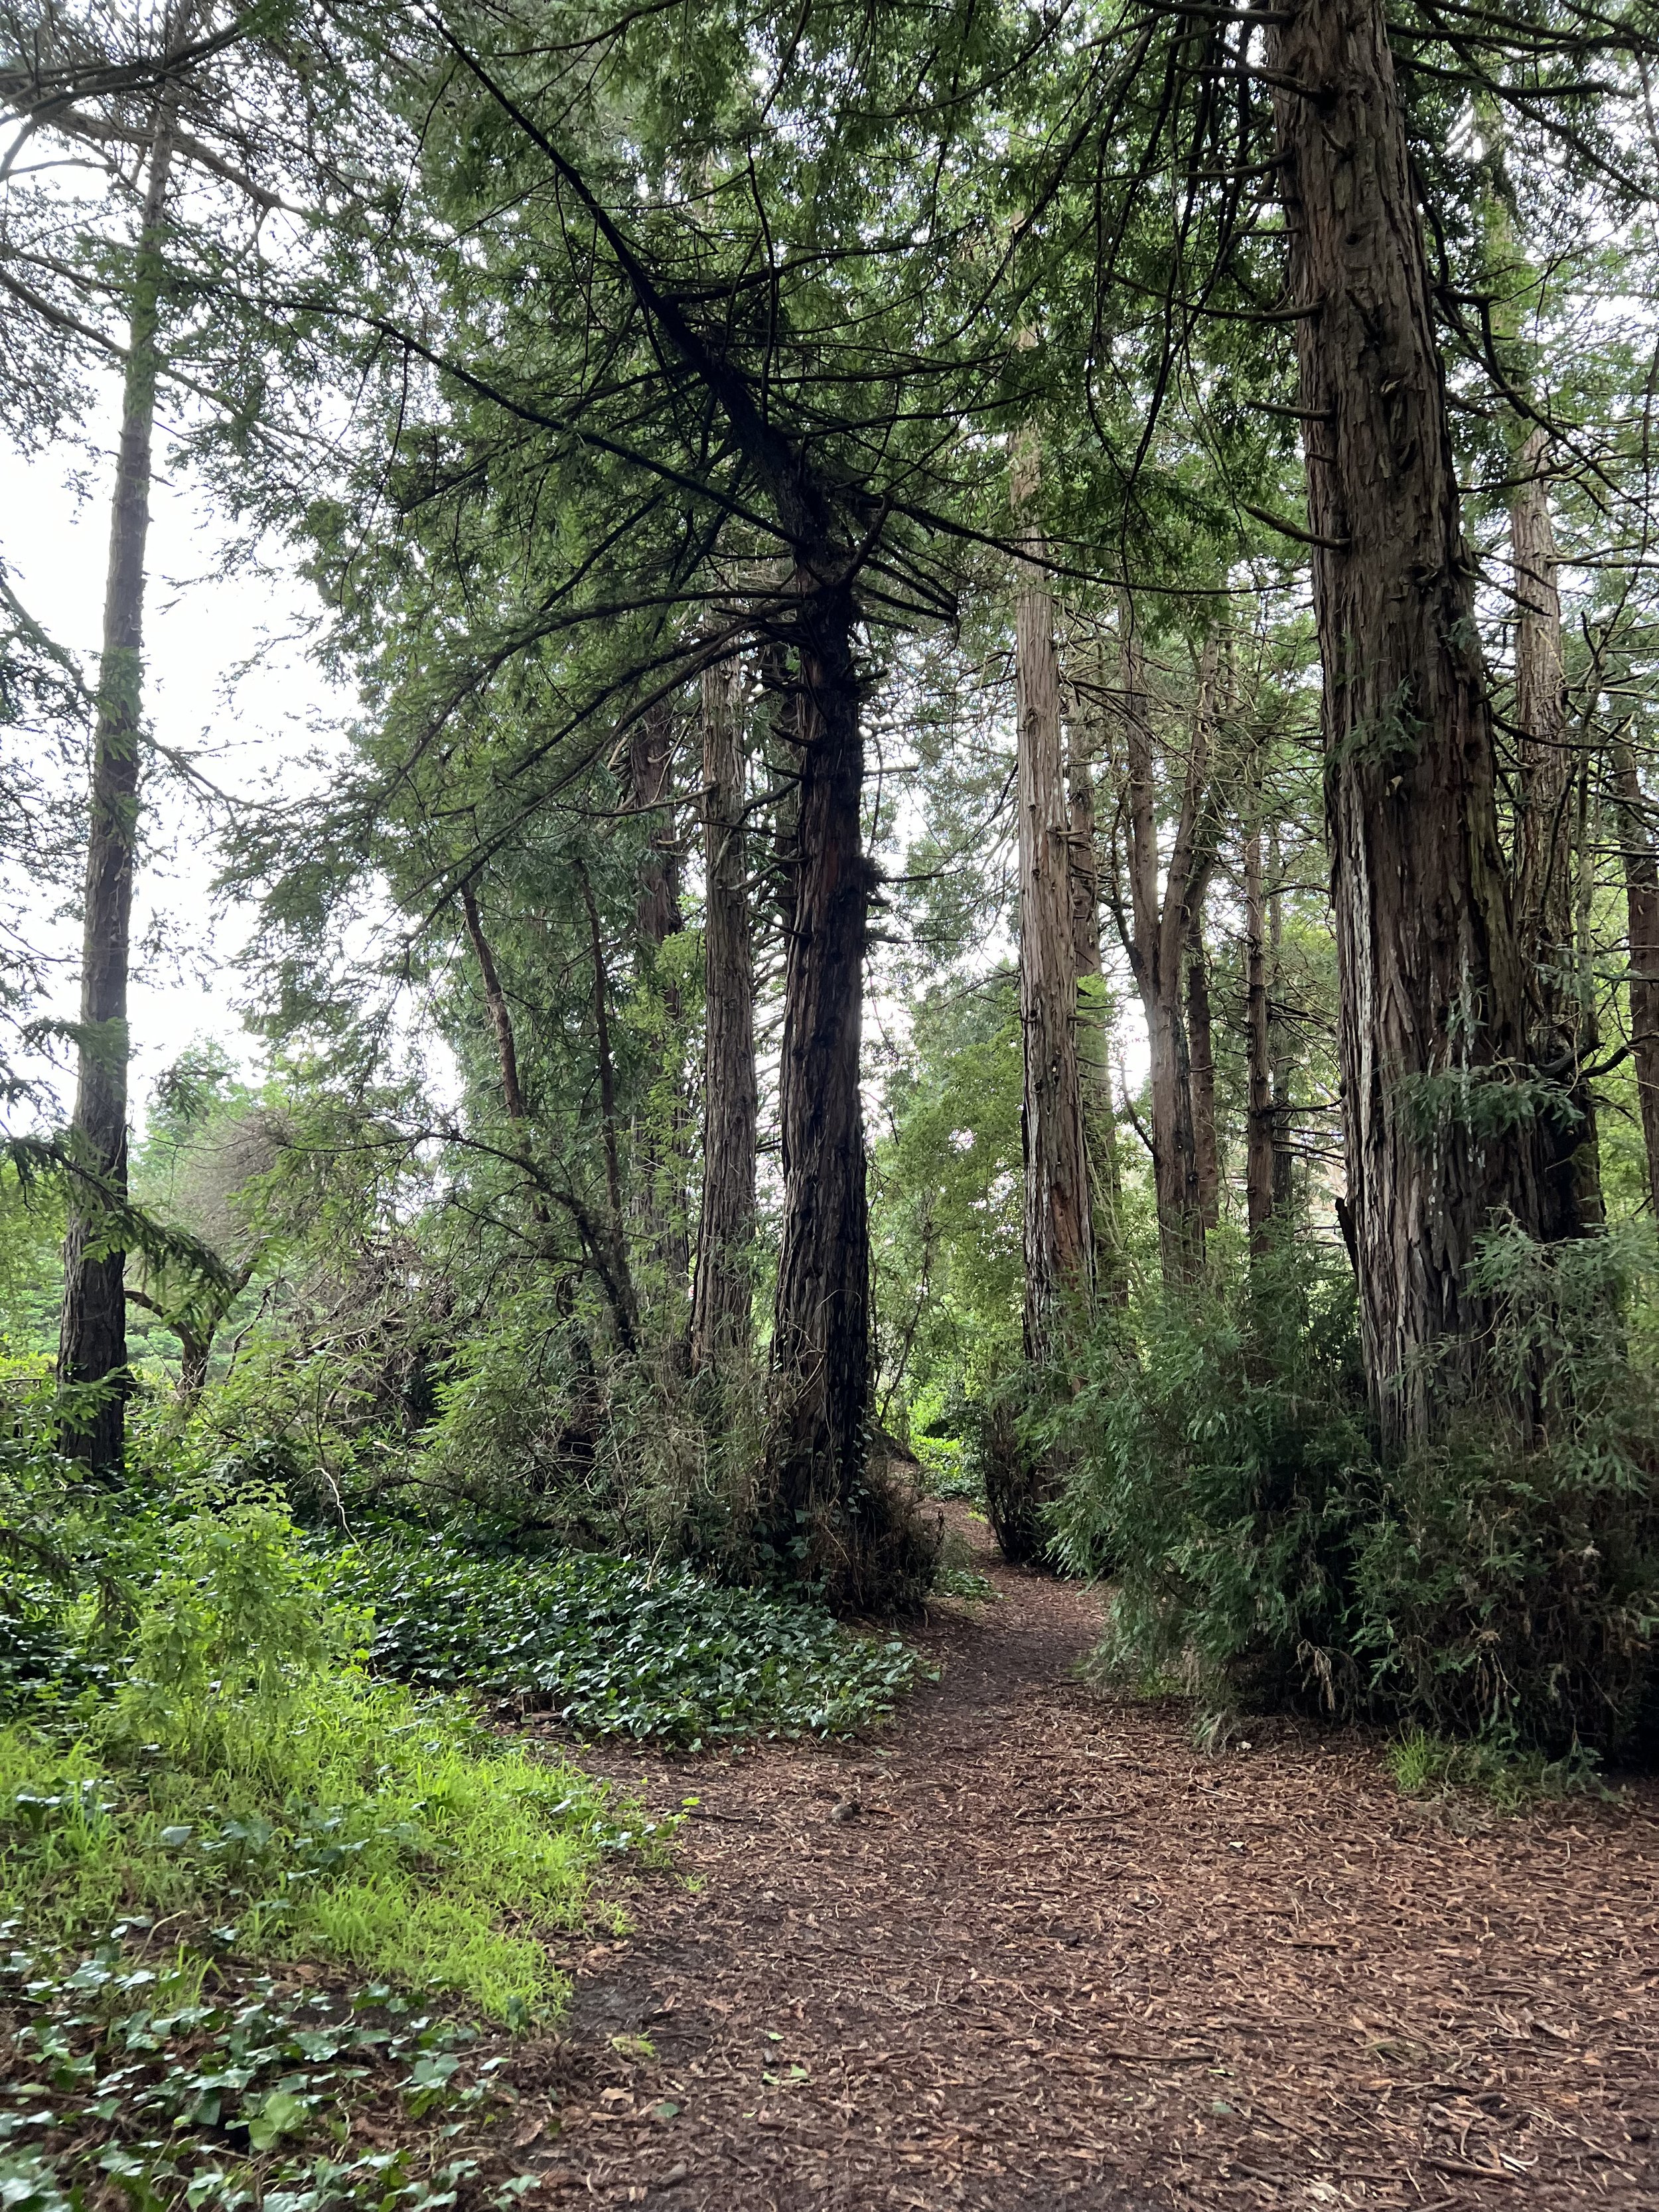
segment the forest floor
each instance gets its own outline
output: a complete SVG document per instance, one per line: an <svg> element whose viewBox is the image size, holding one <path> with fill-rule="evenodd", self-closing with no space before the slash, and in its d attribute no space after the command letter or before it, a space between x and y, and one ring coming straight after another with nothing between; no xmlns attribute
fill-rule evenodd
<svg viewBox="0 0 1659 2212"><path fill-rule="evenodd" d="M578 1993L559 2042L523 2053L516 2139L544 2176L538 2201L647 2204L673 2212L1214 2206L1659 2206L1659 1788L1643 1783L1614 1804L1578 1800L1507 1815L1475 1799L1407 1801L1388 1778L1376 1740L1272 1723L1218 1757L1194 1751L1184 1709L1104 1699L1074 1671L1099 1631L1095 1593L1001 1567L979 1524L957 1513L999 1600L940 1609L923 1639L942 1671L881 1737L857 1745L777 1744L695 1758L584 1753L663 1812L696 1795L671 1873L640 1879L628 1894L633 1936L574 1957Z"/></svg>

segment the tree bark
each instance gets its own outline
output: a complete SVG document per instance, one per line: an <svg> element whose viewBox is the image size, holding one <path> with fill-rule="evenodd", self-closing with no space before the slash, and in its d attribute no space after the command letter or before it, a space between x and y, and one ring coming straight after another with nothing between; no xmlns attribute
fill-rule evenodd
<svg viewBox="0 0 1659 2212"><path fill-rule="evenodd" d="M1253 1258L1262 1256L1271 1247L1270 1228L1276 1205L1274 1093L1267 979L1267 909L1264 891L1261 829L1259 813L1254 813L1244 840L1244 882L1246 939L1246 1030L1248 1080L1246 1185L1248 1227Z"/></svg>
<svg viewBox="0 0 1659 2212"><path fill-rule="evenodd" d="M1511 557L1516 606L1515 705L1520 745L1516 905L1518 927L1540 964L1538 988L1543 1019L1553 1031L1563 1028L1562 1000L1568 993L1573 964L1573 921L1571 875L1572 758L1567 739L1567 709L1556 549L1545 471L1548 441L1542 427L1534 426L1521 443L1516 464L1520 477L1510 499Z"/></svg>
<svg viewBox="0 0 1659 2212"><path fill-rule="evenodd" d="M1085 1317L1093 1283L1088 1162L1076 1036L1077 962L1069 826L1063 766L1060 673L1052 600L1034 563L1022 561L1015 609L1020 917L1019 975L1024 1058L1024 1336L1026 1358L1044 1367L1063 1354ZM1013 461L1013 504L1017 517L1034 509L1037 490L1036 439L1028 431L1017 442ZM1040 552L1035 532L1025 541Z"/></svg>
<svg viewBox="0 0 1659 2212"><path fill-rule="evenodd" d="M77 1090L70 1133L82 1163L119 1202L127 1188L130 938L139 809L143 615L167 199L174 150L171 96L164 93L152 137L135 266L114 491L92 765L83 922ZM125 1401L128 1388L124 1250L108 1249L108 1216L77 1182L70 1202L58 1370L65 1385L108 1385L103 1402L64 1432L64 1447L102 1480L119 1481L124 1456Z"/></svg>
<svg viewBox="0 0 1659 2212"><path fill-rule="evenodd" d="M783 1218L773 1328L774 1416L770 1455L777 1547L803 1571L822 1573L840 1603L858 1603L872 1567L866 1544L880 1513L865 1482L870 1389L870 1269L866 1160L860 1080L863 969L872 872L860 843L863 746L855 650L856 603L842 562L829 560L796 570L798 667L787 732L800 761L793 872L796 896L787 943L780 1079Z"/></svg>
<svg viewBox="0 0 1659 2212"><path fill-rule="evenodd" d="M1643 793L1634 753L1628 742L1620 738L1613 746L1612 763L1626 891L1630 961L1628 989L1632 1053L1647 1163L1650 1201L1655 1220L1659 1222L1659 866L1650 827L1651 807Z"/></svg>
<svg viewBox="0 0 1659 2212"><path fill-rule="evenodd" d="M663 969L662 949L684 927L672 795L674 729L669 709L663 704L634 721L628 734L631 804L651 821L641 877L635 936L648 981L660 996L663 1051L659 1082L634 1124L635 1187L644 1240L669 1290L684 1293L690 1270L686 1147L688 1121L682 1031L684 1008L678 981Z"/></svg>
<svg viewBox="0 0 1659 2212"><path fill-rule="evenodd" d="M1477 1237L1504 1217L1542 1239L1578 1229L1571 1157L1552 1090L1529 1057L1527 972L1498 830L1494 750L1420 231L1382 0L1296 0L1269 37L1304 428L1315 604L1323 665L1327 797L1340 990L1340 1049L1348 1182L1368 1386L1385 1449L1398 1450L1436 1435L1451 1403L1484 1382L1481 1346L1492 1315L1467 1281Z"/></svg>
<svg viewBox="0 0 1659 2212"><path fill-rule="evenodd" d="M738 705L739 671L734 663L708 670L702 679L705 1012L703 1170L692 1316L692 1366L697 1371L748 1352L751 1334L752 1287L750 1262L756 1207L757 1088L754 1042L754 974L744 831L744 766Z"/></svg>
<svg viewBox="0 0 1659 2212"><path fill-rule="evenodd" d="M1291 1098L1292 1040L1286 1007L1283 948L1283 875L1279 826L1275 821L1269 832L1268 949L1269 956L1267 1012L1273 1117L1273 1193L1275 1210L1283 1213L1291 1207L1294 1194L1295 1159L1291 1139Z"/></svg>
<svg viewBox="0 0 1659 2212"><path fill-rule="evenodd" d="M1200 1219L1206 1233L1218 1227L1221 1176L1217 1123L1212 1016L1209 993L1208 959L1203 929L1203 889L1201 885L1188 921L1185 947L1187 1009L1194 1139Z"/></svg>
<svg viewBox="0 0 1659 2212"><path fill-rule="evenodd" d="M1595 1049L1594 1004L1577 931L1573 886L1574 792L1584 787L1570 734L1557 556L1547 474L1548 434L1535 424L1521 441L1516 465L1522 478L1510 496L1511 556L1516 605L1515 709L1520 750L1515 906L1522 946L1532 963L1532 1046L1534 1060L1571 1066L1566 1084L1578 1120L1573 1166L1579 1212L1587 1226L1603 1218L1593 1092L1579 1071ZM1581 858L1580 883L1586 892L1591 886Z"/></svg>
<svg viewBox="0 0 1659 2212"><path fill-rule="evenodd" d="M619 1161L617 1093L609 1026L608 988L599 913L587 869L579 862L576 870L589 926L596 1044L601 1105L602 1143L606 1181L609 1265L617 1291L612 1302L624 1348L631 1352L637 1346L638 1303L629 1260Z"/></svg>
<svg viewBox="0 0 1659 2212"><path fill-rule="evenodd" d="M1077 1006L1077 1049L1090 1179L1089 1202L1097 1291L1119 1306L1127 1301L1129 1285L1121 1247L1121 1188L1110 1063L1110 1008L1103 973L1100 913L1101 892L1094 763L1098 708L1088 708L1074 688L1072 711L1066 721L1071 896Z"/></svg>
<svg viewBox="0 0 1659 2212"><path fill-rule="evenodd" d="M478 966L496 1049L505 1108L509 1120L520 1129L528 1121L518 1065L514 1027L491 949L483 930L474 887L470 883L461 887L460 900L465 927Z"/></svg>
<svg viewBox="0 0 1659 2212"><path fill-rule="evenodd" d="M1189 1283L1201 1274L1204 1259L1204 1216L1194 1116L1189 1046L1182 996L1183 950L1210 860L1204 848L1207 760L1207 706L1203 701L1194 720L1177 825L1160 896L1155 756L1151 706L1133 609L1126 600L1121 617L1121 685L1126 739L1130 915L1119 917L1127 957L1142 1001L1148 1034L1154 1178L1164 1278L1171 1285Z"/></svg>

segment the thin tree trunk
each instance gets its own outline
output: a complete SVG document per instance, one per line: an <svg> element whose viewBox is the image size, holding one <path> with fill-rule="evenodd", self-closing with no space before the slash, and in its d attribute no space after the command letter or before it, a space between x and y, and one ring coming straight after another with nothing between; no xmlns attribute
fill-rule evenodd
<svg viewBox="0 0 1659 2212"><path fill-rule="evenodd" d="M1612 760L1626 892L1630 955L1629 1004L1632 1051L1648 1169L1650 1201L1656 1221L1659 1221L1659 866L1650 828L1650 809L1643 792L1632 748L1622 738L1613 744Z"/></svg>
<svg viewBox="0 0 1659 2212"><path fill-rule="evenodd" d="M1204 1220L1193 1106L1189 1047L1182 999L1182 956L1188 920L1206 867L1200 837L1207 771L1206 712L1194 716L1180 816L1160 896L1154 744L1149 699L1132 607L1126 601L1121 616L1121 690L1126 736L1131 925L1124 931L1125 945L1142 1001L1148 1034L1154 1178L1164 1278L1170 1285L1192 1282L1203 1272Z"/></svg>
<svg viewBox="0 0 1659 2212"><path fill-rule="evenodd" d="M1090 1176L1090 1217L1093 1239L1097 1292L1119 1306L1127 1301L1129 1285L1121 1249L1121 1188L1110 1063L1110 1009L1103 975L1100 912L1101 895L1094 763L1097 708L1089 709L1074 690L1073 712L1066 722L1069 799L1070 876L1077 998L1077 1048Z"/></svg>
<svg viewBox="0 0 1659 2212"><path fill-rule="evenodd" d="M1248 1224L1252 1256L1261 1256L1271 1248L1270 1226L1275 1209L1275 1115L1267 968L1267 921L1261 823L1258 812L1251 819L1243 842L1246 939L1246 1029L1248 1081L1246 1184Z"/></svg>
<svg viewBox="0 0 1659 2212"><path fill-rule="evenodd" d="M1533 962L1532 1055L1547 1065L1567 1062L1572 1110L1578 1115L1573 1164L1578 1211L1587 1226L1603 1218L1594 1094L1579 1071L1596 1048L1594 1007L1587 961L1581 954L1573 890L1574 791L1588 792L1570 736L1557 556L1547 474L1548 434L1534 425L1521 441L1510 507L1512 566L1516 604L1516 717L1520 739L1516 910L1522 945ZM1592 884L1581 854L1580 884L1587 895Z"/></svg>
<svg viewBox="0 0 1659 2212"><path fill-rule="evenodd" d="M617 1316L626 1348L632 1350L637 1337L637 1299L629 1261L619 1161L616 1082L609 1028L608 988L600 921L591 879L586 867L578 862L576 870L589 925L598 1068L600 1089L603 1149L605 1170L611 1269L617 1291Z"/></svg>
<svg viewBox="0 0 1659 2212"><path fill-rule="evenodd" d="M465 928L478 965L496 1048L505 1107L509 1121L521 1129L527 1117L518 1066L514 1027L491 950L483 931L475 891L471 883L462 886L460 898Z"/></svg>
<svg viewBox="0 0 1659 2212"><path fill-rule="evenodd" d="M1552 1032L1570 1034L1574 1026L1562 1003L1571 998L1573 952L1570 809L1573 763L1567 736L1567 708L1556 549L1545 471L1548 434L1536 425L1525 435L1516 459L1519 482L1510 498L1511 556L1516 606L1516 720L1521 738L1516 906L1518 928L1540 965L1537 985L1544 1023Z"/></svg>
<svg viewBox="0 0 1659 2212"><path fill-rule="evenodd" d="M1304 425L1315 604L1323 663L1327 793L1340 992L1340 1051L1349 1192L1368 1382L1384 1447L1394 1451L1437 1434L1450 1402L1480 1385L1490 1310L1467 1279L1478 1235L1505 1215L1544 1239L1578 1229L1570 1148L1538 1100L1527 1034L1527 962L1513 920L1497 814L1494 750L1422 242L1382 0L1297 0L1268 32Z"/></svg>
<svg viewBox="0 0 1659 2212"><path fill-rule="evenodd" d="M1283 947L1283 873L1279 826L1275 821L1269 832L1268 952L1269 956L1267 1015L1272 1077L1273 1167L1273 1187L1274 1210L1288 1212L1294 1196L1295 1158L1292 1146L1291 1084L1292 1054L1291 1027L1286 1011Z"/></svg>
<svg viewBox="0 0 1659 2212"><path fill-rule="evenodd" d="M1023 1332L1027 1358L1045 1366L1061 1355L1085 1316L1093 1283L1088 1164L1076 1039L1077 966L1066 796L1063 769L1060 673L1052 600L1035 565L1022 562L1015 611L1020 912L1019 969L1024 1086L1023 1104L1024 1293ZM1036 439L1023 433L1014 453L1013 505L1017 516L1034 511L1037 492Z"/></svg>
<svg viewBox="0 0 1659 2212"><path fill-rule="evenodd" d="M859 1604L877 1567L867 1548L885 1513L865 1482L870 1392L870 1268L866 1159L860 1079L863 967L872 872L860 846L863 747L854 641L857 605L838 561L824 574L805 563L798 572L799 665L788 732L799 751L800 777L792 870L797 892L787 945L780 1079L783 1218L773 1328L774 1421L769 1455L776 1541L785 1558L825 1577L838 1602Z"/></svg>
<svg viewBox="0 0 1659 2212"><path fill-rule="evenodd" d="M130 937L139 810L143 614L167 199L174 149L170 97L164 94L152 137L135 267L115 483L92 767L83 924L77 1091L71 1129L80 1162L119 1203L127 1188ZM77 1184L70 1198L59 1352L59 1378L67 1385L106 1384L108 1393L94 1411L65 1431L64 1448L102 1479L119 1481L124 1455L125 1401L128 1388L124 1250L107 1249L107 1212Z"/></svg>
<svg viewBox="0 0 1659 2212"><path fill-rule="evenodd" d="M637 907L636 939L648 981L660 995L664 1050L659 1088L635 1120L634 1145L638 1211L646 1242L669 1288L684 1293L690 1267L686 1152L688 1120L683 1052L683 1004L679 986L661 959L664 946L684 927L679 893L679 866L671 799L673 757L673 720L665 704L638 718L629 729L629 767L632 805L652 817Z"/></svg>
<svg viewBox="0 0 1659 2212"><path fill-rule="evenodd" d="M1208 957L1203 933L1202 890L1199 903L1191 913L1186 934L1185 957L1193 1130L1200 1218L1206 1232L1218 1226L1221 1179L1216 1114L1213 1026L1208 981Z"/></svg>
<svg viewBox="0 0 1659 2212"><path fill-rule="evenodd" d="M691 1354L694 1370L719 1365L723 1358L748 1352L751 1334L752 1285L750 1262L756 1207L757 1091L754 1041L754 971L746 871L744 758L738 700L739 673L735 663L708 670L702 682L705 1014L703 1172L693 1304Z"/></svg>
<svg viewBox="0 0 1659 2212"><path fill-rule="evenodd" d="M487 936L471 883L461 886L460 898L465 929L477 963L496 1050L505 1109L520 1145L526 1143L528 1115L519 1070L514 1024ZM530 1199L532 1219L544 1228L550 1222L548 1206L540 1190L532 1188Z"/></svg>

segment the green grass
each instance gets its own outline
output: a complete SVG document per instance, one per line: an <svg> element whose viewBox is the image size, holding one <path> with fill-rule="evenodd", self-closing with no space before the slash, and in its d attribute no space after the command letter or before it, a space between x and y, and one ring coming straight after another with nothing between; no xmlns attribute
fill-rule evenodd
<svg viewBox="0 0 1659 2212"><path fill-rule="evenodd" d="M84 1942L125 1915L167 1922L193 1940L265 1959L314 1959L379 1978L451 1990L496 2017L526 2017L556 2008L562 1990L542 1938L593 1914L592 1875L606 1847L636 1838L600 1788L574 1770L500 1745L462 1701L372 1679L357 1662L369 1626L302 1548L284 1512L268 1499L244 1498L173 1526L167 1553L125 1638L125 1680L116 1692L86 1691L0 1727L0 1917L22 1918L40 1941L61 1948Z"/></svg>
<svg viewBox="0 0 1659 2212"><path fill-rule="evenodd" d="M257 1726L231 1730L205 1711L193 1732L185 1714L173 1745L155 1753L106 1727L67 1744L17 1724L0 1729L0 1917L24 1918L36 1940L72 1946L124 1916L167 1920L218 1945L265 1958L325 1960L377 1978L454 1990L488 2013L508 2019L549 2009L562 1993L538 1931L574 1927L593 1914L592 1875L605 1849L629 1839L602 1790L573 1770L495 1746L461 1706L342 1673L301 1684Z"/></svg>
<svg viewBox="0 0 1659 2212"><path fill-rule="evenodd" d="M926 1670L902 1642L857 1635L817 1608L759 1592L715 1588L684 1566L664 1571L583 1553L544 1559L468 1555L380 1537L334 1558L340 1586L374 1608L370 1664L376 1670L428 1688L476 1685L553 1711L576 1735L652 1737L693 1748L719 1740L753 1735L848 1735L878 1723Z"/></svg>
<svg viewBox="0 0 1659 2212"><path fill-rule="evenodd" d="M1415 1727L1389 1745L1384 1754L1392 1778L1403 1794L1413 1796L1443 1796L1459 1789L1476 1793L1506 1812L1519 1812L1540 1801L1606 1793L1597 1775L1595 1759L1588 1753L1552 1760L1535 1752L1524 1752L1483 1740L1452 1741Z"/></svg>

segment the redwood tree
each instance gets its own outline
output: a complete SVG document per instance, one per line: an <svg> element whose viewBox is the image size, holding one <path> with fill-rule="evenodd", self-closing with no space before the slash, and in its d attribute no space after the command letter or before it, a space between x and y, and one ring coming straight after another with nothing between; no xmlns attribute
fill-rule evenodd
<svg viewBox="0 0 1659 2212"><path fill-rule="evenodd" d="M724 1355L748 1350L753 1290L749 1261L755 1218L757 1097L754 1042L754 976L744 826L744 782L738 665L730 661L704 672L702 696L705 976L702 1185L692 1316L692 1363L695 1370L717 1365Z"/></svg>
<svg viewBox="0 0 1659 2212"><path fill-rule="evenodd" d="M1340 1043L1348 1187L1369 1388L1385 1444L1397 1449L1434 1435L1450 1401L1478 1383L1489 1310L1468 1279L1477 1237L1501 1217L1547 1240L1578 1228L1568 1128L1559 1087L1529 1057L1527 966L1498 831L1492 712L1474 635L1474 599L1412 173L1381 0L1297 0L1268 33L1304 428L1315 603L1323 666L1327 797L1341 1000Z"/></svg>

